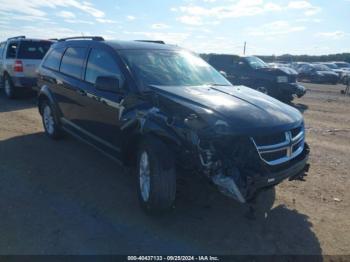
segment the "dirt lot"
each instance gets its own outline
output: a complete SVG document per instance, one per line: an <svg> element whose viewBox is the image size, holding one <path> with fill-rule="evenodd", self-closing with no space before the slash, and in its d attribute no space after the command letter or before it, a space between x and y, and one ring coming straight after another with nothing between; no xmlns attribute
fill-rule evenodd
<svg viewBox="0 0 350 262"><path fill-rule="evenodd" d="M304 113L307 130L307 139L311 147L311 168L306 181L284 182L273 191L267 191L257 201L258 214L256 220L249 220L244 216L246 208L222 196L199 178L180 183L177 208L169 214L161 217L149 217L143 214L138 205L135 190L135 179L120 166L92 148L69 137L59 142L49 140L43 133L41 121L33 98L8 101L1 94L0 102L0 254L194 254L350 254L350 98L340 95L341 86L313 85L307 84L309 91L305 97L295 101L295 106Z"/></svg>

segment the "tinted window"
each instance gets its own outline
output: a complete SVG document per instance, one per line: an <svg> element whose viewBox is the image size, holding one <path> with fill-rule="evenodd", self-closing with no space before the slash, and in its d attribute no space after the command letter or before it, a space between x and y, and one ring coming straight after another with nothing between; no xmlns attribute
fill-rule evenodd
<svg viewBox="0 0 350 262"><path fill-rule="evenodd" d="M6 58L16 58L17 50L18 46L18 42L13 42L9 43L7 50Z"/></svg>
<svg viewBox="0 0 350 262"><path fill-rule="evenodd" d="M85 79L88 82L95 84L97 76L110 76L117 77L120 81L121 79L121 73L118 65L108 52L101 50L96 49L92 49L89 56L86 72Z"/></svg>
<svg viewBox="0 0 350 262"><path fill-rule="evenodd" d="M83 70L83 64L86 53L86 48L76 47L72 47L67 49L62 59L60 70L61 72L72 76L77 78L81 78L82 68Z"/></svg>
<svg viewBox="0 0 350 262"><path fill-rule="evenodd" d="M21 59L42 59L45 55L46 53L49 49L52 43L48 41L21 41L20 46L19 44L18 58Z"/></svg>
<svg viewBox="0 0 350 262"><path fill-rule="evenodd" d="M59 49L54 49L51 51L50 52L44 62L43 65L44 66L51 69L58 71L59 69L60 63L64 49L65 48L57 48Z"/></svg>

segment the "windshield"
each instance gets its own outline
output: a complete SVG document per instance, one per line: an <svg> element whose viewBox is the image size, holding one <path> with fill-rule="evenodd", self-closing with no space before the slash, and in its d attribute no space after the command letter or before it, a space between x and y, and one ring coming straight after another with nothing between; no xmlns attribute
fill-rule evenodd
<svg viewBox="0 0 350 262"><path fill-rule="evenodd" d="M20 43L20 47L18 53L18 58L21 59L42 59L45 55L46 53L49 49L52 43L48 41L23 41Z"/></svg>
<svg viewBox="0 0 350 262"><path fill-rule="evenodd" d="M140 85L144 87L150 85L173 86L190 86L213 85L232 85L223 76L199 57L186 51L151 50L127 50L120 53L137 79Z"/></svg>
<svg viewBox="0 0 350 262"><path fill-rule="evenodd" d="M330 71L330 68L324 65L313 65L314 68L318 71Z"/></svg>
<svg viewBox="0 0 350 262"><path fill-rule="evenodd" d="M269 66L266 63L260 59L256 57L247 57L245 58L246 60L253 69L265 68Z"/></svg>

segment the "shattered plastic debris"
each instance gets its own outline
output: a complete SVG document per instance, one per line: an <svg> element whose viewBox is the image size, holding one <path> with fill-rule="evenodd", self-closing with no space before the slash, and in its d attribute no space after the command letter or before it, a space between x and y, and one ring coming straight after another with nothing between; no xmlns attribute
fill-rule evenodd
<svg viewBox="0 0 350 262"><path fill-rule="evenodd" d="M242 203L245 203L245 199L244 199L232 177L223 175L224 174L219 174L212 177L212 181L217 185L221 193L222 193L227 196L235 199Z"/></svg>

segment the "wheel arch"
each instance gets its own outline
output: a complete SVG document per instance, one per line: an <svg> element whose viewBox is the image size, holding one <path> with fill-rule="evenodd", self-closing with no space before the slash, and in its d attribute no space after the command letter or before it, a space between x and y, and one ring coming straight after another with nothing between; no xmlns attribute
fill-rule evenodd
<svg viewBox="0 0 350 262"><path fill-rule="evenodd" d="M128 138L124 140L122 148L122 159L124 164L128 166L135 166L137 157L138 148L141 142L145 139L157 139L164 143L165 145L169 147L169 150L173 152L177 151L177 148L181 146L182 142L174 133L169 127L165 127L151 120L148 120L143 124L142 129L140 123L134 126L133 130L127 130L123 133L127 133Z"/></svg>
<svg viewBox="0 0 350 262"><path fill-rule="evenodd" d="M41 106L44 101L48 101L51 105L55 112L54 112L56 117L60 118L62 115L60 111L52 93L49 88L45 85L41 87L38 96L38 102L37 100L38 110L41 115L42 113Z"/></svg>

